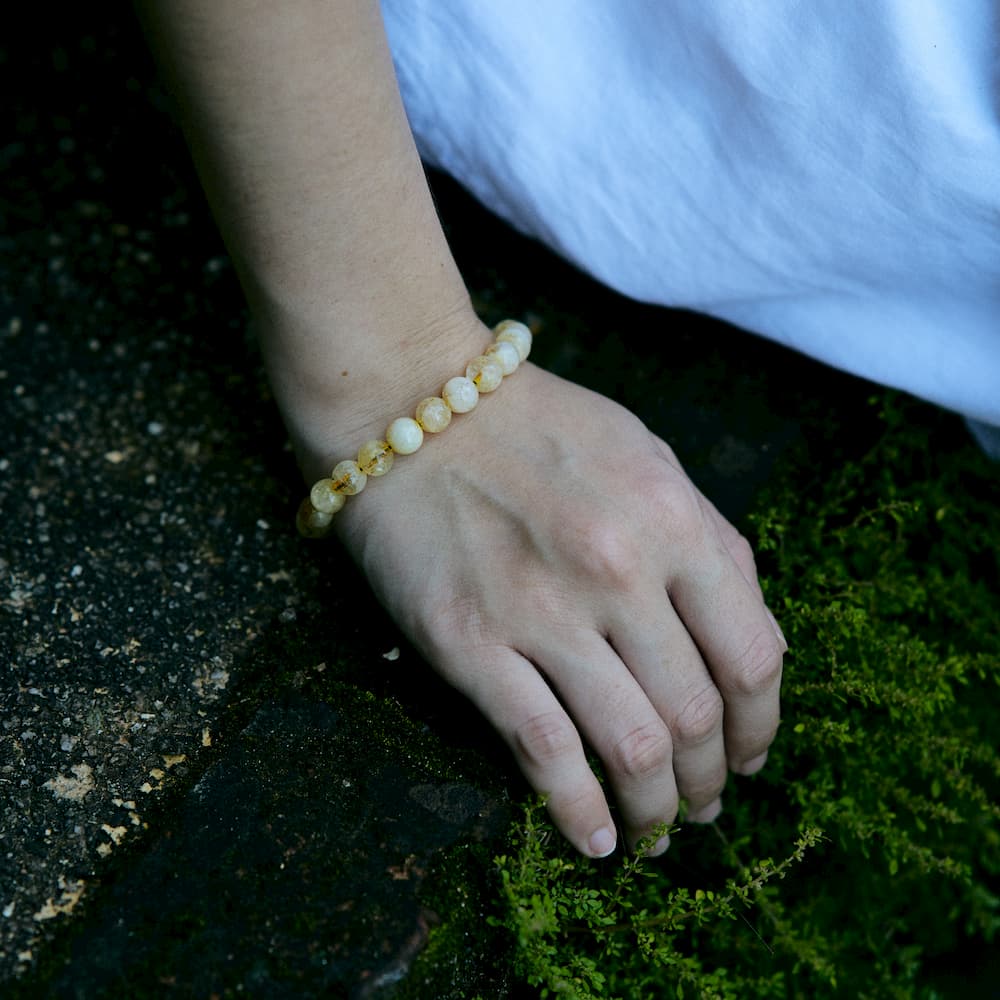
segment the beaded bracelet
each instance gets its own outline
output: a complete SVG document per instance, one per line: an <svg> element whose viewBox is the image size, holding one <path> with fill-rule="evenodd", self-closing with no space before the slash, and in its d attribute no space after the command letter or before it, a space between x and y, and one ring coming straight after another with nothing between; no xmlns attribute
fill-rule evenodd
<svg viewBox="0 0 1000 1000"><path fill-rule="evenodd" d="M389 423L384 440L374 439L362 445L355 460L347 459L337 463L328 477L317 480L299 507L296 518L297 529L304 537L317 538L327 534L335 514L344 507L347 497L358 494L365 488L368 479L385 475L392 467L395 455L408 455L418 450L423 442L424 432L437 433L448 427L453 414L470 412L477 404L480 394L491 392L528 357L533 336L525 324L505 319L493 328L494 340L484 352L469 362L464 376L456 376L444 384L441 395L424 398L417 406L413 417L400 417Z"/></svg>

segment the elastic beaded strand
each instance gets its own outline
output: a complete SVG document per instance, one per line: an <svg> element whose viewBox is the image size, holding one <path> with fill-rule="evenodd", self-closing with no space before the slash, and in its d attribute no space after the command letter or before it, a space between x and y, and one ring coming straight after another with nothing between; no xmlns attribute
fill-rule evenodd
<svg viewBox="0 0 1000 1000"><path fill-rule="evenodd" d="M468 363L465 373L448 380L438 396L425 397L417 406L413 417L398 417L389 424L383 440L370 440L360 447L356 460L345 459L335 465L329 476L317 480L300 504L296 514L297 529L304 537L317 538L328 534L334 516L346 504L346 498L364 491L368 479L383 476L392 468L396 455L412 454L422 446L425 432L437 435L448 426L454 414L468 413L477 406L480 394L492 392L529 356L533 336L527 326L515 320L504 320L493 328L494 340L483 352Z"/></svg>

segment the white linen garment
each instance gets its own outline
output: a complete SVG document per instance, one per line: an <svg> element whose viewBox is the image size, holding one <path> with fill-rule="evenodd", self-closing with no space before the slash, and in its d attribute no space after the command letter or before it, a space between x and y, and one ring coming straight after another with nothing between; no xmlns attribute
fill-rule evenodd
<svg viewBox="0 0 1000 1000"><path fill-rule="evenodd" d="M421 154L428 163L449 173L515 228L542 241L602 282L638 300L709 313L840 368L911 393L980 421L1000 426L1000 0L498 0L382 0L384 18L405 104Z"/></svg>

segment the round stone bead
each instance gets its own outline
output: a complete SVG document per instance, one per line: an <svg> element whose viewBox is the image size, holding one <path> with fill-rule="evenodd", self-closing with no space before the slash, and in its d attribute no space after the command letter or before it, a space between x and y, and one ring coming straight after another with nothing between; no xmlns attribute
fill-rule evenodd
<svg viewBox="0 0 1000 1000"><path fill-rule="evenodd" d="M500 384L503 378L503 371L499 362L485 354L472 359L467 366L466 375L476 386L479 393L487 393L495 390Z"/></svg>
<svg viewBox="0 0 1000 1000"><path fill-rule="evenodd" d="M452 411L441 397L426 397L416 406L415 418L425 432L436 433L445 430L452 418Z"/></svg>
<svg viewBox="0 0 1000 1000"><path fill-rule="evenodd" d="M340 462L333 469L330 477L333 482L333 489L338 493L348 496L360 493L365 487L367 480L367 475L362 471L357 462L348 459Z"/></svg>
<svg viewBox="0 0 1000 1000"><path fill-rule="evenodd" d="M504 377L512 374L520 364L521 359L517 348L508 340L495 341L483 352L488 356L493 358L500 364Z"/></svg>
<svg viewBox="0 0 1000 1000"><path fill-rule="evenodd" d="M300 503L296 517L296 526L300 534L308 538L318 538L327 534L334 514L316 510L313 506L308 496Z"/></svg>
<svg viewBox="0 0 1000 1000"><path fill-rule="evenodd" d="M522 362L528 357L532 343L532 335L530 330L522 323L512 320L506 320L496 325L493 331L496 340L502 342L510 342L515 346Z"/></svg>
<svg viewBox="0 0 1000 1000"><path fill-rule="evenodd" d="M387 441L373 439L367 442L359 449L357 462L360 469L369 477L379 477L389 472L393 464L394 458L393 450Z"/></svg>
<svg viewBox="0 0 1000 1000"><path fill-rule="evenodd" d="M445 383L442 392L442 397L453 413L465 413L470 411L477 405L479 392L475 384L471 379L461 376L456 376Z"/></svg>
<svg viewBox="0 0 1000 1000"><path fill-rule="evenodd" d="M317 512L332 515L338 512L344 505L346 501L346 496L336 491L334 481L330 478L324 478L319 480L312 486L309 497L312 506Z"/></svg>
<svg viewBox="0 0 1000 1000"><path fill-rule="evenodd" d="M417 421L409 417L401 417L394 420L389 426L386 432L386 439L393 451L403 455L411 454L419 449L423 441L423 430Z"/></svg>

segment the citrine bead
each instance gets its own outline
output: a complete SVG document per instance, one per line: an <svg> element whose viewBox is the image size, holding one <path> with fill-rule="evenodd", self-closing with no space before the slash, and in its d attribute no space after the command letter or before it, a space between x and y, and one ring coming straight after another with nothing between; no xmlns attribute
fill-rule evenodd
<svg viewBox="0 0 1000 1000"><path fill-rule="evenodd" d="M364 474L370 477L379 477L389 472L393 464L394 458L393 450L387 441L374 439L367 442L359 449L357 461L359 467Z"/></svg>
<svg viewBox="0 0 1000 1000"><path fill-rule="evenodd" d="M478 402L479 391L472 380L463 376L456 376L445 383L442 392L442 397L453 413L465 413L473 410Z"/></svg>
<svg viewBox="0 0 1000 1000"><path fill-rule="evenodd" d="M528 357L532 344L532 335L530 330L522 323L512 320L505 320L497 325L493 330L496 341L512 343L517 349L522 362Z"/></svg>
<svg viewBox="0 0 1000 1000"><path fill-rule="evenodd" d="M466 375L475 385L479 393L486 393L494 391L501 384L503 377L503 369L497 360L486 355L480 355L468 363L466 370Z"/></svg>
<svg viewBox="0 0 1000 1000"><path fill-rule="evenodd" d="M312 485L309 498L313 508L318 512L332 515L338 512L344 505L346 501L346 496L336 491L334 481L330 478L322 478Z"/></svg>
<svg viewBox="0 0 1000 1000"><path fill-rule="evenodd" d="M334 514L320 511L313 507L308 496L300 503L296 517L296 527L300 534L308 538L317 538L322 537L328 533Z"/></svg>
<svg viewBox="0 0 1000 1000"><path fill-rule="evenodd" d="M367 475L362 471L357 462L348 459L340 462L333 469L330 477L333 482L333 489L338 493L348 496L355 495L364 489L367 481Z"/></svg>
<svg viewBox="0 0 1000 1000"><path fill-rule="evenodd" d="M402 455L412 454L419 449L423 441L423 431L416 420L410 417L401 417L394 420L389 426L386 432L386 439L393 451Z"/></svg>
<svg viewBox="0 0 1000 1000"><path fill-rule="evenodd" d="M439 433L448 426L452 418L452 411L442 398L432 396L424 399L416 406L415 418L423 430L432 433Z"/></svg>

